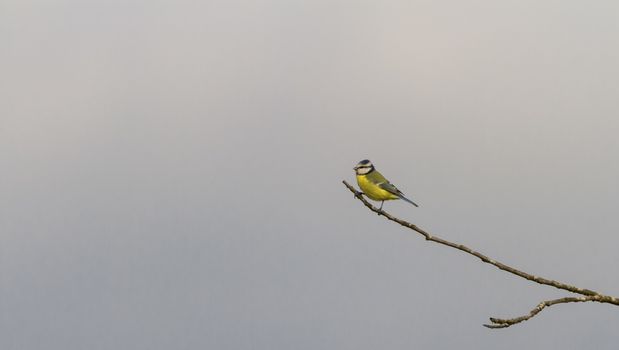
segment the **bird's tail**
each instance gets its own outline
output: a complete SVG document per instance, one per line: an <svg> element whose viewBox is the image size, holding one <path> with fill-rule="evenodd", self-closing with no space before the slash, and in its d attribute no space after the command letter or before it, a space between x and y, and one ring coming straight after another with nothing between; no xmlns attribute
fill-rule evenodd
<svg viewBox="0 0 619 350"><path fill-rule="evenodd" d="M415 206L416 207L420 207L417 204L403 196L404 195L399 195L399 198Z"/></svg>

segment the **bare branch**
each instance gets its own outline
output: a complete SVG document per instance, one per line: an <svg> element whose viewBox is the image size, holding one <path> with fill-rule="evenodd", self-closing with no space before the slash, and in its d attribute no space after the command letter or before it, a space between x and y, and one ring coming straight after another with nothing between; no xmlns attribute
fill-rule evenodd
<svg viewBox="0 0 619 350"><path fill-rule="evenodd" d="M540 303L526 315L519 317L508 319L490 318L491 324L484 324L485 327L493 329L502 328L506 328L513 325L521 322L526 321L535 316L545 308L553 305L566 303L579 302L587 302L591 301L602 302L600 296L583 296L581 297L567 297L551 300L544 301Z"/></svg>
<svg viewBox="0 0 619 350"><path fill-rule="evenodd" d="M570 292L582 295L585 297L569 297L542 302L526 316L510 319L501 319L491 318L492 325L483 325L489 328L505 328L529 319L533 317L546 307L561 303L578 302L587 302L591 301L603 303L607 303L619 306L619 298L601 294L593 290L581 288L571 285L553 280L544 278L527 273L490 258L464 245L451 242L433 235L413 224L393 216L381 209L375 207L364 198L362 193L358 191L344 180L344 185L368 208L372 211L386 218L412 230L422 235L426 240L441 244L449 247L454 248L479 258L482 262L493 265L501 270L505 271L530 281L564 290Z"/></svg>

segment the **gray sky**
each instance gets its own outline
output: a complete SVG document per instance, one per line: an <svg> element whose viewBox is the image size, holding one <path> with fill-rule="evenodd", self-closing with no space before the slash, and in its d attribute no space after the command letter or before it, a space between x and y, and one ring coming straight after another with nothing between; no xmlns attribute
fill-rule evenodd
<svg viewBox="0 0 619 350"><path fill-rule="evenodd" d="M0 129L0 349L428 349L617 348L619 308L595 304L556 306L523 325L494 332L481 327L489 316L518 317L543 300L568 294L513 277L460 252L427 243L412 233L369 212L339 183L343 179L354 181L352 166L367 157L394 183L421 206L417 209L403 202L386 202L386 209L446 239L458 241L525 271L619 296L617 266L619 186L619 3L612 1L203 1L3 1L0 5L1 82Z"/></svg>

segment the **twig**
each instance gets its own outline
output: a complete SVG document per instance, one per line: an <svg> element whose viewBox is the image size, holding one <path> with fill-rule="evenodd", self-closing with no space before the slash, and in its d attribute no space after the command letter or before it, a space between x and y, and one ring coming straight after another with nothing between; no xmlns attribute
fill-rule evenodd
<svg viewBox="0 0 619 350"><path fill-rule="evenodd" d="M603 303L607 303L619 306L619 298L606 295L600 293L589 289L579 288L575 286L533 275L514 268L489 257L461 244L454 243L432 235L426 231L413 224L393 216L381 209L375 207L364 198L362 193L358 191L344 180L344 185L368 208L372 211L386 218L412 230L424 236L426 240L430 241L454 248L479 258L482 262L490 264L500 269L530 281L564 290L574 293L583 295L586 297L569 297L542 302L526 316L510 319L503 319L491 318L492 325L483 325L489 328L505 328L529 319L533 317L546 307L561 303L576 302L586 302L593 301Z"/></svg>
<svg viewBox="0 0 619 350"><path fill-rule="evenodd" d="M553 305L566 303L579 302L590 302L588 301L602 302L600 296L583 296L581 297L566 297L552 300L544 301L540 303L526 315L519 317L508 319L490 318L490 321L494 324L484 324L485 327L493 329L505 328L510 326L521 322L526 321L535 316L545 308Z"/></svg>

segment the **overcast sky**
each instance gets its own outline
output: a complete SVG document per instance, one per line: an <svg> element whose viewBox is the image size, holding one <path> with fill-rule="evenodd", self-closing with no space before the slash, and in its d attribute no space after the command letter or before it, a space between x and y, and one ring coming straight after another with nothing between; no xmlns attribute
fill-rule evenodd
<svg viewBox="0 0 619 350"><path fill-rule="evenodd" d="M513 317L524 314L541 301L570 294L524 281L453 249L436 245L368 211L340 182L354 180L353 165L366 157L421 208L400 201L385 203L386 210L441 237L461 243L527 272L619 296L617 210L619 203L619 4L615 1L400 1L280 0L170 1L124 0L46 1L2 0L0 6L0 348L6 350L41 349L527 349L531 348L616 349L619 338L619 308L600 304L559 305L518 326L493 332L481 326L490 316Z"/></svg>

